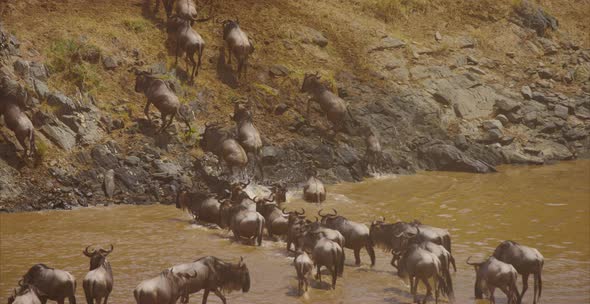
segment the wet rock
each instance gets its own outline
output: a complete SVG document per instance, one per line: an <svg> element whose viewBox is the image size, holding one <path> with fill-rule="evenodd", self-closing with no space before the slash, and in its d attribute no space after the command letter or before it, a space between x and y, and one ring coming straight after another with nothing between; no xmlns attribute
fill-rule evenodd
<svg viewBox="0 0 590 304"><path fill-rule="evenodd" d="M47 81L49 73L47 68L43 63L35 62L31 62L30 65L30 75L35 79L43 81Z"/></svg>
<svg viewBox="0 0 590 304"><path fill-rule="evenodd" d="M91 151L91 156L97 166L107 169L114 169L119 167L118 159L116 156L117 152L112 146L108 145L101 144L93 147Z"/></svg>
<svg viewBox="0 0 590 304"><path fill-rule="evenodd" d="M387 37L383 37L380 41L373 45L369 48L369 52L383 51L387 50L391 50L400 48L406 45L407 44L403 41L399 39L393 37L385 36Z"/></svg>
<svg viewBox="0 0 590 304"><path fill-rule="evenodd" d="M289 75L290 71L288 68L282 65L274 65L269 68L269 73L271 76L278 77L284 77Z"/></svg>
<svg viewBox="0 0 590 304"><path fill-rule="evenodd" d="M68 151L75 147L76 143L76 134L66 125L62 122L58 120L53 120L51 123L43 125L41 128L41 132L49 139L55 144L62 149Z"/></svg>
<svg viewBox="0 0 590 304"><path fill-rule="evenodd" d="M105 194L108 198L112 198L114 193L115 187L115 173L113 169L109 169L104 175L104 190Z"/></svg>
<svg viewBox="0 0 590 304"><path fill-rule="evenodd" d="M506 149L502 151L503 156L506 163L511 164L529 164L540 165L544 163L543 159L539 157L522 153L511 148Z"/></svg>
<svg viewBox="0 0 590 304"><path fill-rule="evenodd" d="M29 67L29 62L21 59L16 59L18 60L14 61L13 67L16 74L23 78L24 78L28 77L29 73L30 65Z"/></svg>
<svg viewBox="0 0 590 304"><path fill-rule="evenodd" d="M115 58L111 56L105 56L103 59L103 64L106 70L113 70L117 68L118 66L118 60Z"/></svg>
<svg viewBox="0 0 590 304"><path fill-rule="evenodd" d="M120 181L119 186L120 190L122 187L127 190L134 193L146 193L145 185L149 182L149 174L145 170L140 167L129 168L123 167L118 168L114 169L115 173L115 177Z"/></svg>
<svg viewBox="0 0 590 304"><path fill-rule="evenodd" d="M532 99L533 95L531 88L528 86L523 86L521 89L521 93L524 98L528 100L528 99Z"/></svg>
<svg viewBox="0 0 590 304"><path fill-rule="evenodd" d="M567 107L557 104L559 105L555 105L554 114L554 115L563 119L567 119L569 114L568 113L569 111Z"/></svg>
<svg viewBox="0 0 590 304"><path fill-rule="evenodd" d="M71 99L60 92L53 92L55 93L50 93L47 98L47 101L49 105L54 106L59 108L59 113L65 114L69 114L75 111L76 107L75 103Z"/></svg>
<svg viewBox="0 0 590 304"><path fill-rule="evenodd" d="M433 170L454 171L480 173L487 173L496 171L494 167L484 162L475 159L465 154L454 146L438 142L434 142L426 145L420 148L418 154L421 160L426 164L429 169Z"/></svg>

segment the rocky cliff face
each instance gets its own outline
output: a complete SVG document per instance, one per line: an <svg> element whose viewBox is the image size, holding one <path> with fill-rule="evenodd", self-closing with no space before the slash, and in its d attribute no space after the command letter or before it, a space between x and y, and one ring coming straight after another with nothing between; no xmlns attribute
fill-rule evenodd
<svg viewBox="0 0 590 304"><path fill-rule="evenodd" d="M491 28L503 30L492 38L478 37L455 31L431 31L429 37L417 40L398 38L379 20L361 13L351 23L344 23L352 8L337 3L331 8L322 3L312 13L301 8L305 5L279 2L251 8L273 15L279 7L290 21L280 29L252 27L257 49L252 65L254 77L238 87L220 53L211 51L204 62L217 67L204 70L196 86L187 85L182 65L175 69L163 61L147 62L151 54L120 46L117 52L85 47L85 42L79 42L74 53L79 67L87 69L82 78L64 77L63 69L56 69L55 57L41 46L48 42L34 40L29 32L21 42L18 24L23 8L10 1L3 13L8 20L0 29L0 74L3 92L13 92L35 125L41 157L35 164L20 158L22 149L11 131L0 125L0 209L4 211L30 210L116 203L144 204L173 202L179 188L194 191L220 191L232 177L213 154L199 149L198 134L188 133L180 123L161 134L142 115L144 97L133 92L132 68L159 72L177 93L197 114L196 125L201 133L206 122L223 121L229 126L230 99L248 98L254 105L254 121L262 133L264 146L260 156L264 181L251 163L246 172L260 183L285 182L293 186L305 180L310 166L317 168L319 177L327 182L358 181L369 175L363 126L372 128L380 138L384 152L379 164L379 173L410 174L418 170L447 170L480 173L493 172L498 164L542 164L588 156L590 144L590 41L576 41L571 33L558 27L556 19L537 6L525 1L503 17L482 21ZM305 119L304 96L298 93L303 72L311 71L320 65L328 83L348 104L351 115L343 133L334 134L318 106L312 105L312 116ZM93 88L93 70L108 78L108 82ZM328 9L335 11L322 23L312 18ZM74 13L56 5L44 8L51 12ZM144 4L143 15L146 20L158 20ZM300 69L294 54L309 61ZM235 13L220 3L220 15ZM338 21L345 29L331 29L327 24ZM216 25L206 25L199 30L215 32ZM113 101L108 101L110 91L121 95ZM141 13L136 6L127 6L121 9ZM290 59L279 60L273 49ZM241 19L243 24L254 24L256 20ZM80 41L92 39L89 32ZM161 43L154 35L153 43Z"/></svg>

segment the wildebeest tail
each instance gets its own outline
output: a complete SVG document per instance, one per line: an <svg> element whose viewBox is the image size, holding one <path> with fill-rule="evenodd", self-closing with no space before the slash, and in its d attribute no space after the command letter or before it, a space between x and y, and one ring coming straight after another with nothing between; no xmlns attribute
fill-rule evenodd
<svg viewBox="0 0 590 304"><path fill-rule="evenodd" d="M454 301L454 295L452 279L450 274L450 270L447 266L444 272L444 278L440 278L443 280L445 293L448 297L450 301Z"/></svg>
<svg viewBox="0 0 590 304"><path fill-rule="evenodd" d="M257 241L259 247L262 243L263 231L265 223L265 219L263 217L259 216L258 215L257 222L257 226L258 230Z"/></svg>
<svg viewBox="0 0 590 304"><path fill-rule="evenodd" d="M481 280L480 278L476 278L475 283L474 290L475 298L478 299L483 299L483 292L481 286Z"/></svg>
<svg viewBox="0 0 590 304"><path fill-rule="evenodd" d="M539 261L538 273L536 274L536 278L538 281L538 298L540 298L542 293L542 270L544 263L543 261Z"/></svg>

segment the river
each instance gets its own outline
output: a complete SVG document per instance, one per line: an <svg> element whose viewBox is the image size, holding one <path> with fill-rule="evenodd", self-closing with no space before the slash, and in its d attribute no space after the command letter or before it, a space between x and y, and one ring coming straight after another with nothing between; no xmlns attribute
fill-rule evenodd
<svg viewBox="0 0 590 304"><path fill-rule="evenodd" d="M474 269L463 262L472 255L476 258L486 258L502 240L510 239L538 249L545 257L542 303L590 303L590 161L584 160L537 167L499 167L499 173L484 175L444 172L421 172L415 175L372 179L361 183L328 186L329 196L322 208L335 208L349 219L368 223L381 215L389 222L418 219L423 223L448 229L452 236L453 253L457 261L458 271L453 276L457 303L474 303L473 291ZM115 277L115 284L109 303L134 303L132 291L141 280L153 277L165 268L207 255L213 255L236 262L243 255L250 270L252 289L246 294L235 292L228 295L228 303L410 303L409 287L395 275L389 263L390 255L377 249L377 265L371 269L365 250L361 252L362 265L355 268L352 251L346 250L346 265L343 278L338 280L337 290L329 290L326 283L320 285L312 281L310 292L304 297L296 297L297 282L291 258L286 254L285 243L265 239L261 248L231 242L228 232L207 228L190 222L190 216L171 206L158 205L142 206L125 205L76 209L71 211L48 211L0 215L0 302L4 303L20 277L35 263L42 263L71 272L78 280L77 301L84 304L82 280L88 269L88 259L81 252L88 244L114 245L114 251L109 257ZM292 194L286 208L305 207L310 216L319 210L315 205L302 202L298 191ZM532 303L532 278L523 303ZM202 292L192 296L190 303L200 303ZM504 295L498 290L495 295L499 303L505 303ZM208 303L221 303L212 293Z"/></svg>

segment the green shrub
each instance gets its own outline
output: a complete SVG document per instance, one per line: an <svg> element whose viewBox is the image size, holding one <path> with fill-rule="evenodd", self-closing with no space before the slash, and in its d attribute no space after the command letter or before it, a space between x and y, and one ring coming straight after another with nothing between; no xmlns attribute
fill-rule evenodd
<svg viewBox="0 0 590 304"><path fill-rule="evenodd" d="M93 61L100 57L100 50L97 46L76 41L72 39L61 39L55 41L51 44L50 51L48 55L49 59L48 66L52 73L60 75L63 79L72 83L83 90L91 92L100 88L100 76L98 71L99 66L83 61L89 56L96 57Z"/></svg>

